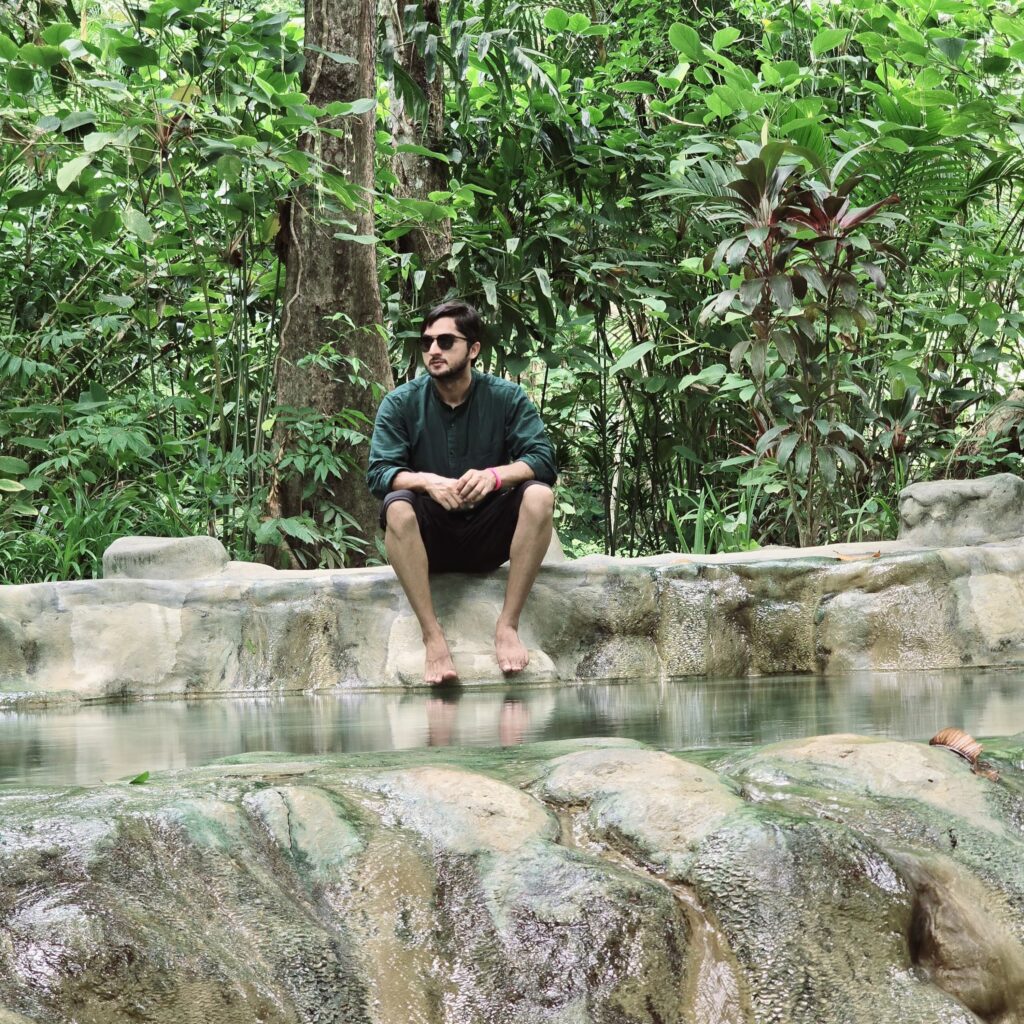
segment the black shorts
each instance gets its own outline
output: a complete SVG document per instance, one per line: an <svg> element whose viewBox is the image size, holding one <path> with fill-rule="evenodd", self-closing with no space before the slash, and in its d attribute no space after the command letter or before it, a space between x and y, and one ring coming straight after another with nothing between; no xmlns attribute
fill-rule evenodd
<svg viewBox="0 0 1024 1024"><path fill-rule="evenodd" d="M548 486L540 481L532 480L490 496L471 511L448 511L428 496L404 489L391 492L385 497L380 514L380 526L386 530L386 512L389 505L397 500L412 504L427 554L429 571L433 573L457 572L478 573L491 572L508 560L523 494L529 486Z"/></svg>

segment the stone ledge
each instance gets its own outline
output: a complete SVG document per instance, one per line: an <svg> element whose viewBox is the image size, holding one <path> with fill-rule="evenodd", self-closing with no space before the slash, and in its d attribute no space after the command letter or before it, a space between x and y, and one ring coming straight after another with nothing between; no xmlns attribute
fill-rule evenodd
<svg viewBox="0 0 1024 1024"><path fill-rule="evenodd" d="M805 550L769 549L734 556L665 556L634 560L594 557L542 567L522 621L523 638L535 656L526 680L571 682L638 677L757 675L1024 665L1024 539L971 547L920 549L898 542ZM91 699L126 696L186 695L414 685L421 649L411 612L391 569L252 573L228 567L213 576L194 580L113 579L0 587L0 701ZM488 652L504 590L506 570L491 575L438 577L434 582L435 602L467 686L506 684Z"/></svg>

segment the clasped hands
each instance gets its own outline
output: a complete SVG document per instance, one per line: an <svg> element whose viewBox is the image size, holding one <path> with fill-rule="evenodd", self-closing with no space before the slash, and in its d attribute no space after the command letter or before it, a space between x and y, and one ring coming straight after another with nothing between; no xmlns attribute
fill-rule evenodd
<svg viewBox="0 0 1024 1024"><path fill-rule="evenodd" d="M496 477L489 469L470 469L457 479L435 475L426 486L425 493L448 511L471 509L487 495L496 490L498 486Z"/></svg>

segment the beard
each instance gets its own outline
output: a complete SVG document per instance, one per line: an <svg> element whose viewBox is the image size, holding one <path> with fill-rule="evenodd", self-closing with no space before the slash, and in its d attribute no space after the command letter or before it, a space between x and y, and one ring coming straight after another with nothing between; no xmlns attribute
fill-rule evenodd
<svg viewBox="0 0 1024 1024"><path fill-rule="evenodd" d="M461 361L455 364L449 364L443 368L439 367L436 368L427 363L427 370L431 377L436 380L452 380L461 376L470 362L468 352Z"/></svg>

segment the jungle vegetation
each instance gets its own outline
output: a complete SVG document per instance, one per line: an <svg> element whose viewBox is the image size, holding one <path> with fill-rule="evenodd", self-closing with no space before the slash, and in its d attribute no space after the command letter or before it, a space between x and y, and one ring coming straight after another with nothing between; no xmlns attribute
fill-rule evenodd
<svg viewBox="0 0 1024 1024"><path fill-rule="evenodd" d="M1024 21L1012 0L724 0L667 6L646 0L400 0L387 4L276 0L14 0L0 8L0 583L99 575L102 549L121 534L215 534L236 558L263 557L282 565L339 566L380 558L361 489L367 434L380 393L416 370L418 318L446 294L475 302L493 327L484 368L522 381L540 408L559 453L558 529L569 554L729 551L763 543L812 544L895 535L898 492L908 481L1020 470L1022 235L1024 231Z"/></svg>

